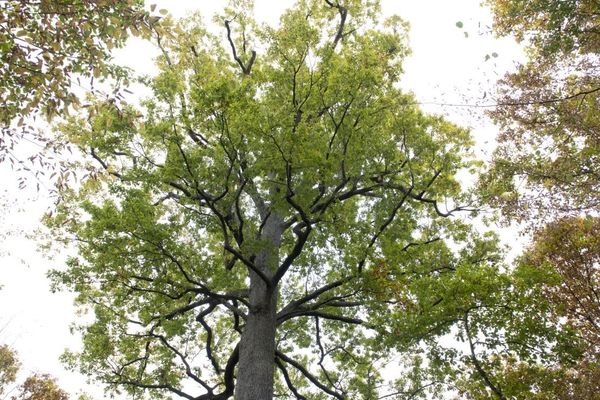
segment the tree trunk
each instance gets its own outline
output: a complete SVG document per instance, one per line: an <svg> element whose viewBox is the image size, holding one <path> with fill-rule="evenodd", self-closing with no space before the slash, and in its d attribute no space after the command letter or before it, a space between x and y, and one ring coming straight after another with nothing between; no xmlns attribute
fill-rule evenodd
<svg viewBox="0 0 600 400"><path fill-rule="evenodd" d="M273 400L276 319L277 293L277 288L268 288L264 281L255 273L250 271L250 292L249 297L250 307L240 345L240 352L235 392L235 400ZM257 254L255 265L267 276L271 277L278 263L278 251L281 243L282 227L281 219L271 214L265 225L262 238L267 242L266 247Z"/></svg>

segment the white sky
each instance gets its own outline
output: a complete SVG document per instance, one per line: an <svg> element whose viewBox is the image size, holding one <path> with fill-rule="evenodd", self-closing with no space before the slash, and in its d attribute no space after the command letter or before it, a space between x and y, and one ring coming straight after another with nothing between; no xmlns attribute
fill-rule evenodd
<svg viewBox="0 0 600 400"><path fill-rule="evenodd" d="M412 54L405 64L406 73L401 79L402 87L414 92L426 111L445 114L453 121L472 128L479 147L479 156L484 157L491 147L496 131L489 121L482 118L482 109L433 105L428 103L474 104L493 103L493 82L522 58L522 52L511 39L496 40L488 31L492 21L488 10L480 7L480 0L382 0L382 10L385 15L398 14L411 23L410 40ZM25 373L38 372L50 373L57 377L61 386L74 394L83 388L102 399L102 392L85 386L85 378L64 370L57 359L66 347L77 348L78 340L69 333L69 324L77 318L72 307L72 295L64 293L50 294L45 274L48 269L60 266L60 261L49 261L36 250L37 244L26 236L38 226L40 218L50 204L43 190L38 195L33 187L19 192L14 175L5 163L0 166L0 283L4 287L0 291L0 343L6 343L18 350ZM212 13L226 5L226 0L159 0L147 2L167 9L176 16L184 16L191 10L200 9L208 22ZM139 41L135 41L119 54L118 61L144 72L152 72L152 49ZM256 16L264 22L276 22L278 15L293 1L287 0L256 0ZM485 55L497 52L498 56L485 61ZM461 20L465 25L461 30L454 24ZM507 237L515 237L514 231L508 231Z"/></svg>

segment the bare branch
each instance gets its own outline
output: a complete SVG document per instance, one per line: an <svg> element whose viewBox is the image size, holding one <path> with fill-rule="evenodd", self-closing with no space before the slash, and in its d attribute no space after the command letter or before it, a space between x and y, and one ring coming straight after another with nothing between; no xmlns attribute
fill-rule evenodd
<svg viewBox="0 0 600 400"><path fill-rule="evenodd" d="M246 66L238 55L236 50L235 45L231 37L231 33L230 22L229 20L225 20L225 25L227 32L227 38L230 44L235 61L237 62L245 75L249 75L254 62L256 58L256 51L252 51L250 60Z"/></svg>
<svg viewBox="0 0 600 400"><path fill-rule="evenodd" d="M332 44L332 48L335 49L339 41L343 38L344 34L344 28L348 12L346 8L340 5L339 3L335 4L328 0L324 1L331 7L337 9L340 16L340 21L337 32Z"/></svg>
<svg viewBox="0 0 600 400"><path fill-rule="evenodd" d="M287 363L291 365L304 375L311 383L326 393L340 400L345 400L345 397L341 394L329 388L323 384L313 375L301 364L279 351L276 351L276 357Z"/></svg>

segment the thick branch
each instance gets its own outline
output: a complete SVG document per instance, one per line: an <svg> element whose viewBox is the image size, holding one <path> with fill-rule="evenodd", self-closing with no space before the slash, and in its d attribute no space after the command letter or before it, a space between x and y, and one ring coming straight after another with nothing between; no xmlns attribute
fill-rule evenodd
<svg viewBox="0 0 600 400"><path fill-rule="evenodd" d="M337 280L333 282L323 286L304 296L299 299L292 302L285 306L278 314L277 318L280 319L285 318L286 314L294 311L304 304L317 298L323 294L329 291L337 288L354 279L356 277L351 275Z"/></svg>
<svg viewBox="0 0 600 400"><path fill-rule="evenodd" d="M215 395L207 394L194 398L194 400L225 400L230 399L234 392L235 384L234 370L239 360L239 343L238 343L229 358L225 368L224 377L224 382L225 388L222 393Z"/></svg>
<svg viewBox="0 0 600 400"><path fill-rule="evenodd" d="M230 21L225 20L225 25L227 32L227 38L230 44L235 61L237 62L245 75L249 75L254 62L256 58L256 51L252 51L251 57L247 65L245 66L241 59L237 54L236 48L234 43L231 37Z"/></svg>
<svg viewBox="0 0 600 400"><path fill-rule="evenodd" d="M301 364L287 356L280 351L276 351L276 357L287 363L291 365L304 375L310 382L323 391L328 394L340 400L344 400L345 398L343 395L329 388L323 384L313 375Z"/></svg>
<svg viewBox="0 0 600 400"><path fill-rule="evenodd" d="M301 309L301 308L286 314L278 318L277 322L280 324L290 319L297 317L306 317L310 316L319 317L325 319L333 320L342 322L350 324L363 325L364 321L360 319L356 318L348 317L341 315L334 314L328 313L321 311L309 309Z"/></svg>
<svg viewBox="0 0 600 400"><path fill-rule="evenodd" d="M221 374L222 370L219 365L218 361L214 356L212 349L213 332L209 324L205 321L204 317L212 312L216 307L216 303L212 302L206 309L201 312L196 316L196 320L202 325L207 334L205 347L207 356L216 372Z"/></svg>
<svg viewBox="0 0 600 400"><path fill-rule="evenodd" d="M336 49L335 48L340 40L344 37L344 27L346 20L348 12L346 8L342 6L338 3L334 4L329 0L324 1L331 7L337 9L340 16L340 23L335 37L332 44L332 48Z"/></svg>
<svg viewBox="0 0 600 400"><path fill-rule="evenodd" d="M281 264L273 277L272 282L273 286L276 286L283 277L295 259L300 255L309 236L312 229L310 225L307 225L303 231L299 231L294 230L294 232L297 236L297 239L293 249L286 257Z"/></svg>
<svg viewBox="0 0 600 400"><path fill-rule="evenodd" d="M288 372L284 365L281 361L280 359L276 358L275 362L277 366L280 370L288 387L297 400L307 400L307 398L301 395L293 384L290 377Z"/></svg>

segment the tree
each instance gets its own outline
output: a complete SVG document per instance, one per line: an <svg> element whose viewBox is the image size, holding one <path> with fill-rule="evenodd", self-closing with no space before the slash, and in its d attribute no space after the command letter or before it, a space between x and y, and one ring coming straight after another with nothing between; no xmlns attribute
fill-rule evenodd
<svg viewBox="0 0 600 400"><path fill-rule="evenodd" d="M492 165L484 185L487 189L492 204L501 207L506 216L530 222L534 216L545 218L598 210L600 199L597 194L600 184L598 166L600 122L597 111L600 100L600 76L598 72L600 33L599 7L596 1L538 1L490 0L495 18L495 31L499 34L513 34L528 45L529 60L514 73L508 74L499 82L498 97L499 107L490 113L501 130Z"/></svg>
<svg viewBox="0 0 600 400"><path fill-rule="evenodd" d="M77 243L78 254L68 261L66 270L51 273L56 285L76 291L78 304L94 313L94 323L82 326L84 351L66 356L72 366L107 383L111 389L160 397L170 394L189 399L271 399L274 395L301 399L338 398L374 398L384 381L380 370L407 341L401 334L422 311L433 310L433 316L418 328L426 335L448 334L454 323L436 319L438 282L477 265L492 273L486 257L466 257L489 240L475 236L469 226L449 216L470 206L470 194L462 192L455 173L477 165L470 157L471 140L468 132L436 116L421 114L413 98L396 87L406 53L406 25L398 16L380 22L377 2L353 0L339 1L302 1L282 15L279 27L257 26L251 16L249 1L222 14L223 40L207 31L196 16L178 25L157 43L163 53L158 61L159 75L147 81L154 94L138 109L99 101L89 115L73 117L58 129L101 169L76 188L63 191L58 210L46 219L56 238ZM410 279L419 287L421 302L417 308L392 279ZM459 286L464 294L479 290L477 286ZM451 295L446 309L454 310Z"/></svg>
<svg viewBox="0 0 600 400"><path fill-rule="evenodd" d="M30 376L18 387L16 395L11 395L12 390L6 390L17 380L17 375L20 365L15 351L5 344L0 347L0 396L5 395L4 399L10 398L12 400L68 400L68 394L57 385L55 379L47 374L34 374Z"/></svg>
<svg viewBox="0 0 600 400"><path fill-rule="evenodd" d="M599 305L598 220L594 218L571 217L549 223L535 235L533 243L517 261L514 270L501 278L492 276L487 296L472 301L477 305L468 312L473 314L465 321L461 334L466 335L469 357L461 373L456 376L456 387L469 399L567 399L596 400L600 391L600 375L598 331ZM485 385L478 384L478 380L485 380ZM455 363L457 357L449 357Z"/></svg>
<svg viewBox="0 0 600 400"><path fill-rule="evenodd" d="M46 374L34 374L26 379L20 388L21 392L18 396L13 396L12 400L68 400L69 398L68 394L57 385L55 379Z"/></svg>
<svg viewBox="0 0 600 400"><path fill-rule="evenodd" d="M476 240L474 246L466 248L460 256L458 264L451 263L454 272L437 276L391 280L396 290L402 292L406 307L419 312L394 315L401 329L396 333L407 343L404 353L408 355L410 372L397 383L399 398L504 400L509 399L594 399L596 370L592 369L594 356L588 357L588 347L573 326L566 323L555 303L548 299L544 288L556 284L556 275L548 270L533 267L525 263L513 269L503 265L503 255L495 240ZM442 340L431 333L441 326L451 326L451 330L442 330L447 336Z"/></svg>
<svg viewBox="0 0 600 400"><path fill-rule="evenodd" d="M0 395L3 395L6 390L7 386L14 382L19 368L19 363L15 353L6 345L2 345L0 348Z"/></svg>
<svg viewBox="0 0 600 400"><path fill-rule="evenodd" d="M597 228L596 215L600 204L598 163L600 126L597 113L600 90L600 78L598 74L600 10L596 1L536 1L490 0L495 18L495 31L501 35L512 34L528 45L528 62L499 81L499 107L490 113L501 129L498 148L482 186L491 204L500 207L506 219L524 222L535 233L534 242L517 263L516 270L535 278L533 286L540 290L549 307L544 313L550 319L573 331L583 351L581 355L543 368L520 365L508 365L499 371L504 376L538 376L541 380L535 392L542 398L597 399L600 368L598 362L597 331L598 278L595 237Z"/></svg>
<svg viewBox="0 0 600 400"><path fill-rule="evenodd" d="M576 332L583 348L582 356L577 363L557 371L562 377L554 387L561 398L594 399L600 391L600 325L600 247L598 231L600 222L597 218L570 217L558 220L548 224L535 235L533 244L519 260L519 268L533 272L536 276L546 276L537 285L551 304L551 318L556 321L563 321Z"/></svg>
<svg viewBox="0 0 600 400"><path fill-rule="evenodd" d="M592 353L597 353L600 348L600 238L599 234L600 222L597 218L586 217L565 218L549 224L536 235L533 246L525 254L521 262L536 268L549 270L556 274L555 283L544 285L544 294L562 309L562 313L568 317L569 323L582 333L583 339L589 342Z"/></svg>

